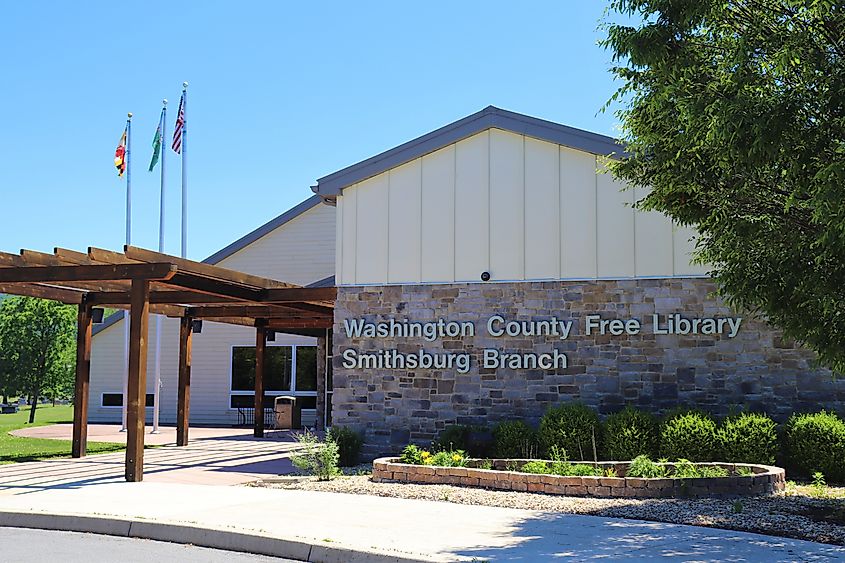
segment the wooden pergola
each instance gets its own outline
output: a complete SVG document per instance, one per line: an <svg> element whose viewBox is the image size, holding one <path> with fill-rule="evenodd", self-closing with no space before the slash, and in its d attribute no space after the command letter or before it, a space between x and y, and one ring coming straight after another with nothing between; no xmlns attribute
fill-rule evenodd
<svg viewBox="0 0 845 563"><path fill-rule="evenodd" d="M193 320L204 320L255 327L256 343L254 436L264 436L263 400L266 342L269 331L322 336L332 327L336 287L304 287L126 245L122 253L90 247L86 253L56 248L53 254L24 250L17 254L0 253L0 293L44 298L78 306L78 324L72 455L80 458L86 454L88 401L93 307L104 306L129 310L130 324L127 406L127 440L125 475L127 481L141 481L143 477L144 429L145 423L148 319L150 312L180 318L177 419L177 445L183 446L188 444L192 334ZM318 356L325 356L326 339L322 338Z"/></svg>

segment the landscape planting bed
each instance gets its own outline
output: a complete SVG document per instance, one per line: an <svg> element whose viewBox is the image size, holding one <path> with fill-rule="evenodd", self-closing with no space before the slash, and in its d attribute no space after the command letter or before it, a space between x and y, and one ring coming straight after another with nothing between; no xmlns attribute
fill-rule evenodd
<svg viewBox="0 0 845 563"><path fill-rule="evenodd" d="M517 467L531 460L509 459L488 460L493 469L484 469L472 466L480 464L482 460L469 460L467 467L451 467L405 464L392 457L377 459L373 465L373 480L415 483L445 484L517 491L538 492L558 495L631 498L693 498L723 496L750 496L782 492L786 485L785 472L782 468L764 465L720 463L697 463L698 466L713 466L723 468L730 474L726 477L667 478L641 478L625 477L629 462L609 462L587 463L616 473L617 477L581 476L524 473L507 469ZM738 470L751 471L751 475L736 475ZM667 462L666 467L671 468L675 465Z"/></svg>

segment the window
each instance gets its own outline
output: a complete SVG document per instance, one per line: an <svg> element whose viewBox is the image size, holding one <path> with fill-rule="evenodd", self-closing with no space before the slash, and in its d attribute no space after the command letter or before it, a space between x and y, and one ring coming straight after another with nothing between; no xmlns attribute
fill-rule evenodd
<svg viewBox="0 0 845 563"><path fill-rule="evenodd" d="M101 407L123 407L123 393L102 393ZM146 396L145 407L150 408L154 407L154 394L148 393Z"/></svg>
<svg viewBox="0 0 845 563"><path fill-rule="evenodd" d="M298 404L304 409L316 409L317 369L317 348L313 346L266 346L266 369L264 385L265 391L264 404L265 408L273 408L275 395L296 395ZM231 409L254 407L255 346L234 346L232 350L230 404Z"/></svg>
<svg viewBox="0 0 845 563"><path fill-rule="evenodd" d="M292 350L290 346L269 346L266 350L266 361L264 383L265 391L289 391L291 386L291 367ZM255 347L243 347L233 347L232 362L232 391L254 391L255 381Z"/></svg>
<svg viewBox="0 0 845 563"><path fill-rule="evenodd" d="M296 391L317 391L317 367L316 363L317 357L317 348L312 346L298 346L296 349Z"/></svg>

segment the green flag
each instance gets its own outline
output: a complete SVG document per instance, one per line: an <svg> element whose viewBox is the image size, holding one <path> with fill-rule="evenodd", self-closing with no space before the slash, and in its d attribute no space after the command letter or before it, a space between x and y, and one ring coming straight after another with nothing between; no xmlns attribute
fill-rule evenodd
<svg viewBox="0 0 845 563"><path fill-rule="evenodd" d="M152 145L153 147L153 152L149 168L150 173L159 161L161 151L162 139L162 131L161 120L156 130Z"/></svg>

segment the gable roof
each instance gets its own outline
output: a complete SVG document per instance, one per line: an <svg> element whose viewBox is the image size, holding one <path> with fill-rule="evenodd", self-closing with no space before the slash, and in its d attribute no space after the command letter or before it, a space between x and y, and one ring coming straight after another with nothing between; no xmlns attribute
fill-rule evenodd
<svg viewBox="0 0 845 563"><path fill-rule="evenodd" d="M203 260L203 263L216 264L225 259L307 211L318 205L321 201L320 196L314 195L271 220ZM123 318L124 311L117 311L104 319L102 323L95 325L92 330L92 337L113 325ZM334 276L312 283L313 287L325 287L329 285L334 285ZM322 283L326 285L314 285Z"/></svg>
<svg viewBox="0 0 845 563"><path fill-rule="evenodd" d="M316 186L312 186L312 191L324 198L332 198L340 193L344 188L488 129L496 128L532 137L571 148L599 155L623 155L626 151L621 143L610 137L490 106L482 110L382 153L319 179Z"/></svg>

